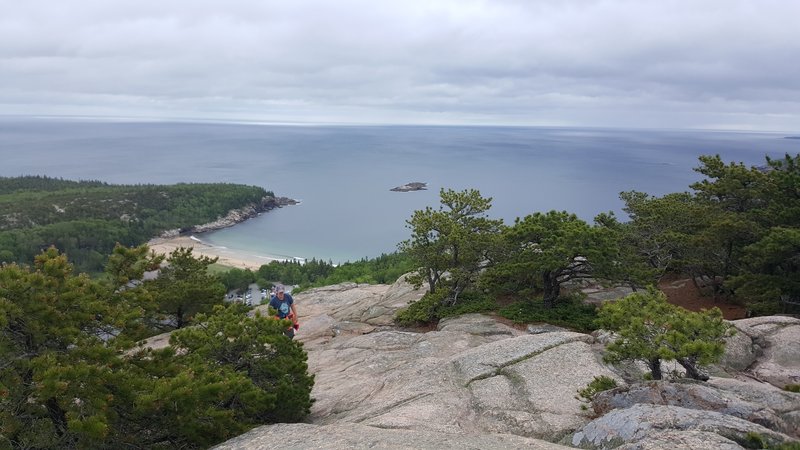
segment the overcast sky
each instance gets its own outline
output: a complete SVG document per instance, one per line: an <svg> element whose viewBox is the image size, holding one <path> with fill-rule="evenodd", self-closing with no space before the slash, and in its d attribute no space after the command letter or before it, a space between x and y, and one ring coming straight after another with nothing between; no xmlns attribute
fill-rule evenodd
<svg viewBox="0 0 800 450"><path fill-rule="evenodd" d="M280 122L469 124L546 125L779 130L800 131L800 0L505 0L483 1L461 0L215 0L0 0L0 115L70 115L241 120Z"/></svg>

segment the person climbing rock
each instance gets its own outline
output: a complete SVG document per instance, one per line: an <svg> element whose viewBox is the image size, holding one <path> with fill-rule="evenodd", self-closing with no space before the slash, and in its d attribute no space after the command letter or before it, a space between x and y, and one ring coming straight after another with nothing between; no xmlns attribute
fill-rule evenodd
<svg viewBox="0 0 800 450"><path fill-rule="evenodd" d="M284 333L289 338L293 339L296 330L299 329L298 315L296 309L293 298L290 294L285 292L285 288L282 284L275 287L275 295L270 298L269 306L277 310L277 319L288 319L293 322L293 326L286 330Z"/></svg>

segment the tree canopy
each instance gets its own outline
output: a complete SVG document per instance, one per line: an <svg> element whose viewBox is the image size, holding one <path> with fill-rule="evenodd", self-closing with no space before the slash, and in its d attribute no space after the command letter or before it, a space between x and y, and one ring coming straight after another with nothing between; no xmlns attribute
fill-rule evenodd
<svg viewBox="0 0 800 450"><path fill-rule="evenodd" d="M606 347L605 361L618 362L628 360L641 361L648 366L653 379L662 379L661 362L665 360L675 360L686 369L687 376L696 379L707 380L708 376L702 371L702 366L715 362L721 357L724 351L724 337L729 334L730 327L722 318L722 314L718 308L702 312L692 312L668 303L665 295L651 287L645 291L634 293L618 301L606 303L599 311L598 322L600 326L616 333L616 339Z"/></svg>
<svg viewBox="0 0 800 450"><path fill-rule="evenodd" d="M432 295L442 284L449 290L444 300L452 304L456 303L459 295L474 283L479 273L490 258L490 253L502 224L502 220L490 219L485 214L490 208L492 199L482 197L479 191L472 189L459 192L442 189L440 193L440 205L438 209L428 207L422 210L415 211L407 223L412 232L412 237L399 245L400 250L408 254L419 266L410 281L420 284L426 282Z"/></svg>
<svg viewBox="0 0 800 450"><path fill-rule="evenodd" d="M613 237L606 228L589 225L575 215L564 212L551 211L547 213L534 213L516 221L513 227L506 228L503 234L504 254L498 257L498 264L486 274L492 285L503 284L505 288L526 295L541 292L546 306L553 306L560 296L562 284L578 279L601 275L611 263L615 252Z"/></svg>
<svg viewBox="0 0 800 450"><path fill-rule="evenodd" d="M186 229L195 225L211 222L233 210L257 203L264 197L273 194L260 187L229 184L124 185L112 185L96 181L71 181L38 176L8 178L0 177L0 262L32 263L34 256L51 245L66 253L80 270L91 272L102 272L107 256L118 242L126 246L138 246L167 229Z"/></svg>
<svg viewBox="0 0 800 450"><path fill-rule="evenodd" d="M0 448L116 449L121 448L205 448L263 423L300 420L309 412L313 379L307 372L306 356L300 344L283 336L284 324L268 317L248 317L244 307L217 305L209 314L197 316L199 326L178 330L172 338L173 347L162 350L132 350L141 335L148 297L141 288L120 289L115 283L94 280L83 274L76 274L65 256L52 247L37 257L33 267L5 263L0 268ZM117 261L109 273L137 273L141 269ZM148 252L134 250L128 255L118 252L122 260L131 261ZM196 261L182 266L201 267L205 263ZM191 259L190 252L181 252L180 258Z"/></svg>

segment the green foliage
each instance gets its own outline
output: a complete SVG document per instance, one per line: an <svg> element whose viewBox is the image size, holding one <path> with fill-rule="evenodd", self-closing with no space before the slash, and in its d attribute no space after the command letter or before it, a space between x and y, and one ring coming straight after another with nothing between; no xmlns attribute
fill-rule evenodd
<svg viewBox="0 0 800 450"><path fill-rule="evenodd" d="M744 248L743 266L745 270L730 279L728 285L736 290L737 294L748 299L751 310L759 314L769 314L788 312L790 308L796 311L800 310L800 228L773 227L760 240ZM783 300L783 304L775 300Z"/></svg>
<svg viewBox="0 0 800 450"><path fill-rule="evenodd" d="M194 225L212 221L232 210L257 202L270 193L259 187L228 184L180 184L168 186L150 185L110 185L96 181L78 182L42 177L28 177L6 178L0 177L0 260L30 264L38 253L51 245L68 254L79 269L94 272L100 272L105 263L105 255L109 254L117 243L127 246L140 245L161 232L170 229L186 229Z"/></svg>
<svg viewBox="0 0 800 450"><path fill-rule="evenodd" d="M778 442L774 439L771 439L757 432L749 432L742 438L733 437L733 440L740 444L743 447L747 449L783 450L800 450L800 442L796 441L784 442Z"/></svg>
<svg viewBox="0 0 800 450"><path fill-rule="evenodd" d="M458 303L454 305L444 301L449 292L441 289L432 294L428 292L422 299L411 303L408 307L398 311L395 320L400 326L420 326L435 323L444 318L457 316L465 314L489 312L495 310L497 306L493 299L476 291L467 291L462 294Z"/></svg>
<svg viewBox="0 0 800 450"><path fill-rule="evenodd" d="M225 287L225 291L238 290L246 290L249 286L251 284L256 282L256 274L249 269L229 268L228 270L219 272L217 275L220 281Z"/></svg>
<svg viewBox="0 0 800 450"><path fill-rule="evenodd" d="M787 384L784 388L784 390L791 392L798 393L800 393L800 384Z"/></svg>
<svg viewBox="0 0 800 450"><path fill-rule="evenodd" d="M656 279L669 270L682 271L692 271L696 275L705 275L707 272L701 272L702 262L696 250L703 247L697 239L699 232L706 228L710 211L702 205L689 193L679 193L669 194L662 197L652 197L640 192L631 191L621 193L620 197L625 203L624 211L629 215L630 221L624 225L623 238L620 242L623 249L639 258L653 271Z"/></svg>
<svg viewBox="0 0 800 450"><path fill-rule="evenodd" d="M435 322L440 318L439 311L444 304L444 300L448 293L442 289L433 293L429 292L424 295L420 300L410 303L410 306L397 312L395 319L398 324L402 326L415 326L427 324Z"/></svg>
<svg viewBox="0 0 800 450"><path fill-rule="evenodd" d="M412 232L412 238L399 244L400 250L408 254L418 268L415 274L410 280L418 285L427 282L430 293L434 293L442 285L447 285L448 294L441 301L453 304L457 303L459 295L473 285L482 269L491 258L489 254L496 244L498 234L503 221L488 219L485 214L491 206L491 198L483 198L478 190L465 190L460 192L442 189L440 193L440 207L436 210L430 207L415 211L407 223Z"/></svg>
<svg viewBox="0 0 800 450"><path fill-rule="evenodd" d="M793 157L787 154L783 159L773 160L767 158L767 168L746 167L743 163L724 163L719 156L702 156L697 170L706 178L690 186L695 193L670 194L659 198L636 192L621 193L631 220L627 225L627 237L621 244L632 248L624 253L637 255L659 271L671 270L710 280L716 295L734 295L747 303L752 313L761 314L800 312L800 210L800 154Z"/></svg>
<svg viewBox="0 0 800 450"><path fill-rule="evenodd" d="M489 296L480 292L474 290L470 290L462 293L457 304L441 304L438 314L439 318L453 317L465 314L480 313L494 311L497 307L495 300Z"/></svg>
<svg viewBox="0 0 800 450"><path fill-rule="evenodd" d="M606 227L593 227L575 216L566 212L551 211L547 213L536 213L516 220L514 226L506 229L503 234L505 254L497 256L497 265L490 269L484 278L484 284L495 290L524 294L543 292L544 306L553 307L559 298L563 284L576 279L602 275L612 263L616 248L613 236Z"/></svg>
<svg viewBox="0 0 800 450"><path fill-rule="evenodd" d="M535 302L528 300L522 300L511 304L499 310L500 315L517 323L547 323L566 327L583 332L589 332L596 329L595 320L597 316L597 310L595 306L590 304L585 304L578 298L564 298L552 307L547 306L542 302Z"/></svg>
<svg viewBox="0 0 800 450"><path fill-rule="evenodd" d="M143 285L145 289L153 294L159 312L166 314L175 328L182 328L191 322L195 313L210 312L214 306L222 303L225 292L225 286L214 276L209 274L208 267L216 262L217 258L210 258L203 256L199 258L195 258L192 253L192 249L182 247L172 251L166 261L166 266L160 270L159 276L155 280L146 281Z"/></svg>
<svg viewBox="0 0 800 450"><path fill-rule="evenodd" d="M577 391L580 398L584 399L587 402L591 402L594 398L595 395L601 392L612 389L617 387L617 383L615 379L604 375L594 377L592 381L584 388Z"/></svg>
<svg viewBox="0 0 800 450"><path fill-rule="evenodd" d="M749 449L767 449L767 442L761 434L754 432L748 432L745 436L743 440L740 442L744 448Z"/></svg>
<svg viewBox="0 0 800 450"><path fill-rule="evenodd" d="M394 282L402 275L411 271L413 266L409 257L402 253L383 254L376 258L362 260L354 262L349 262L336 266L329 262L313 259L302 264L295 261L273 261L260 267L256 274L259 286L265 287L272 282L301 286L294 292L300 292L305 289L347 282L374 284L390 284Z"/></svg>
<svg viewBox="0 0 800 450"><path fill-rule="evenodd" d="M292 422L301 420L309 413L312 402L310 392L313 385L313 377L307 373L307 358L300 342L288 339L283 334L288 322L258 315L248 318L245 308L216 306L213 316L199 316L201 325L176 331L171 338L171 344L185 353L180 356L195 365L202 365L209 361L244 374L263 392L274 400L274 407L250 412L258 422Z"/></svg>
<svg viewBox="0 0 800 450"><path fill-rule="evenodd" d="M141 327L144 311L136 302L146 297L144 288L120 289L112 283L96 281L83 274L76 275L65 257L52 248L37 257L33 268L8 265L0 267L0 442L2 448L155 448L206 448L263 423L301 420L308 412L313 378L307 374L306 356L300 344L283 337L284 323L265 317L247 317L245 308L217 306L213 315L201 316L202 325L177 331L172 342L178 349L129 351ZM119 270L110 270L111 280L125 281L118 276L136 266L141 249L130 249L129 253L118 251L121 260L135 264L115 264ZM203 266L202 262L192 265L192 272Z"/></svg>
<svg viewBox="0 0 800 450"><path fill-rule="evenodd" d="M698 313L689 311L668 303L664 294L651 287L647 291L634 293L618 301L606 303L600 310L597 322L599 326L615 332L618 338L606 347L605 361L616 362L627 360L638 360L644 362L650 369L653 379L662 379L660 364L662 360L675 360L685 368L689 378L707 380L707 376L701 371L700 367L718 361L724 351L724 337L730 334L731 327L725 323L718 308Z"/></svg>
<svg viewBox="0 0 800 450"><path fill-rule="evenodd" d="M116 287L120 287L132 281L138 280L142 280L145 272L157 270L164 259L164 255L156 255L150 251L147 245L130 248L117 244L108 259L105 270L106 274L110 276L112 282Z"/></svg>

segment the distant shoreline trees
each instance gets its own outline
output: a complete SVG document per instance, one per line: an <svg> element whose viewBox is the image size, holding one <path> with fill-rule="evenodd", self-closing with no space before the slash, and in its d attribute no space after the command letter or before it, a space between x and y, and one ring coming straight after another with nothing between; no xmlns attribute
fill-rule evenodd
<svg viewBox="0 0 800 450"><path fill-rule="evenodd" d="M51 245L68 254L78 270L96 273L102 271L107 257L117 243L130 247L142 244L166 230L188 228L195 225L211 222L233 210L252 204L258 204L269 192L260 187L229 184L123 185L112 185L96 181L73 181L37 176L8 178L0 177L0 262L32 263L35 256Z"/></svg>

